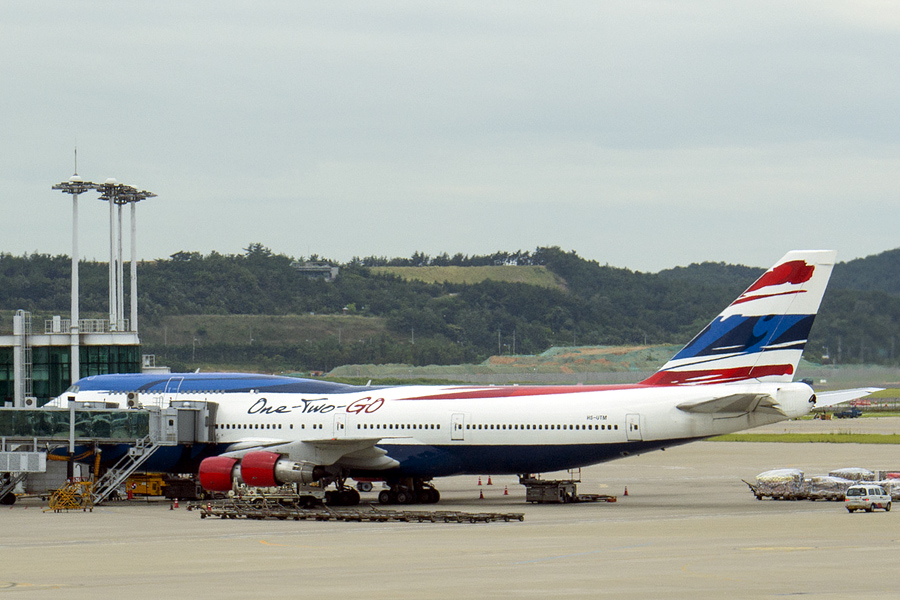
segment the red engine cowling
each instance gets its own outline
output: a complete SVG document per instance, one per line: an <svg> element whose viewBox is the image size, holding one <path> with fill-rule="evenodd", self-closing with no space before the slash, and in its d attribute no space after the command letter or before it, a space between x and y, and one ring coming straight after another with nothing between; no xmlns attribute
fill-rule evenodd
<svg viewBox="0 0 900 600"><path fill-rule="evenodd" d="M320 479L327 474L324 469L311 463L292 461L277 453L265 451L249 452L243 457L240 467L241 478L246 485L258 487L274 487L289 483L311 483Z"/></svg>
<svg viewBox="0 0 900 600"><path fill-rule="evenodd" d="M275 487L279 485L275 478L275 465L283 457L279 454L273 452L261 451L248 453L244 456L241 462L240 469L241 477L246 485L253 487Z"/></svg>
<svg viewBox="0 0 900 600"><path fill-rule="evenodd" d="M228 457L217 456L204 459L201 463L199 469L199 478L201 486L208 491L226 492L232 490L232 483L234 478L239 476L237 459Z"/></svg>
<svg viewBox="0 0 900 600"><path fill-rule="evenodd" d="M309 463L292 461L277 453L265 451L249 452L240 461L234 458L221 456L204 459L200 464L199 477L202 487L209 491L226 492L232 490L233 479L237 479L250 487L276 487L286 483L311 483L320 479L327 474L324 468Z"/></svg>

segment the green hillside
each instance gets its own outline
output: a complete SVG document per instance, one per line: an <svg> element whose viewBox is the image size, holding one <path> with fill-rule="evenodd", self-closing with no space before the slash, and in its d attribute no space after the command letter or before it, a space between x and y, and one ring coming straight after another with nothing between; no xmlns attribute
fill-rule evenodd
<svg viewBox="0 0 900 600"><path fill-rule="evenodd" d="M179 252L168 258L138 264L140 321L144 352L156 354L175 369L231 367L267 371L327 371L344 364L402 364L411 366L481 364L491 356L538 355L553 347L684 345L759 275L763 269L709 262L652 274L612 267L554 247L477 256L415 253L411 258L356 258L338 266L341 272L334 281L311 277L296 268L305 262L330 262L314 256L305 260L274 253L260 244L252 244L241 254ZM875 363L889 368L900 364L900 300L893 288L900 251L890 252L837 265L833 284L826 294L804 355L811 361L844 366ZM69 315L69 259L65 256L32 255L16 256L0 253L0 332L11 330L11 310L31 310L37 331L51 315ZM84 260L80 267L82 316L103 316L107 309L107 264Z"/></svg>

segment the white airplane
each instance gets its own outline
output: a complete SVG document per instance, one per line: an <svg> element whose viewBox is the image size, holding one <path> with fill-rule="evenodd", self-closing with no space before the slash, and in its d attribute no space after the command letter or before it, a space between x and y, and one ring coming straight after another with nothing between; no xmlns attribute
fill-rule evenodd
<svg viewBox="0 0 900 600"><path fill-rule="evenodd" d="M236 482L259 487L318 482L338 486L329 497L335 504L356 504L360 494L345 483L348 478L382 480L391 486L378 496L383 503L437 503L439 494L430 481L436 477L466 474L531 474L577 468L802 416L814 408L865 396L877 387L816 394L808 384L792 381L837 256L834 251L793 251L763 275L655 374L638 384L554 386L355 386L285 377L248 374L104 375L82 379L57 401L74 394L77 400L114 400L110 394L163 392L178 378L177 399L216 401L215 443L188 458L207 491L230 491ZM177 470L172 464L161 467L185 472L184 449L179 449Z"/></svg>

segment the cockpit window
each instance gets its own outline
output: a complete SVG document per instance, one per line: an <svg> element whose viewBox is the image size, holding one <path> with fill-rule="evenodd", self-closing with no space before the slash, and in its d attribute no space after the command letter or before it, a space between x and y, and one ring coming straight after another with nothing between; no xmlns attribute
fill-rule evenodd
<svg viewBox="0 0 900 600"><path fill-rule="evenodd" d="M76 384L73 384L67 389L65 393L78 393L81 387Z"/></svg>

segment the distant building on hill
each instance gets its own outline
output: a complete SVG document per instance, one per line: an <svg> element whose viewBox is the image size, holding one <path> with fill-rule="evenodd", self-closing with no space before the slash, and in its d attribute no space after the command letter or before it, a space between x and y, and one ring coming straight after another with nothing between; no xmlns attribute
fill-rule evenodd
<svg viewBox="0 0 900 600"><path fill-rule="evenodd" d="M339 273L339 267L331 265L327 263L319 262L311 262L303 263L295 262L292 266L299 272L312 279L323 279L327 281L332 282L336 279Z"/></svg>

